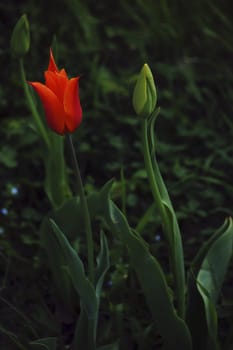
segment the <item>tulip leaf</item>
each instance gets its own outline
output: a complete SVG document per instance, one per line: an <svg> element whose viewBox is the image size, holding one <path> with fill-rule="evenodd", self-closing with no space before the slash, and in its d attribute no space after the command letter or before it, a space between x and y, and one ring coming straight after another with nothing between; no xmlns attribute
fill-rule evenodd
<svg viewBox="0 0 233 350"><path fill-rule="evenodd" d="M183 250L182 241L180 231L178 224L177 219L172 206L168 203L164 201L162 201L163 204L165 209L171 230L172 235L171 240L170 246L171 248L171 255L172 253L174 258L175 263L173 267L174 269L174 275L176 278L175 284L176 282L177 293L180 295L178 296L182 295L182 300L185 300L185 288L184 290L185 284L184 265L184 261Z"/></svg>
<svg viewBox="0 0 233 350"><path fill-rule="evenodd" d="M40 229L41 233L41 240L42 244L46 251L48 259L49 266L52 273L53 279L56 287L57 293L64 306L69 310L73 310L76 305L76 308L79 304L75 290L69 274L64 270L64 266L66 266L66 259L61 246L57 238L54 234L51 224L48 218L45 218L43 221Z"/></svg>
<svg viewBox="0 0 233 350"><path fill-rule="evenodd" d="M201 266L202 262L211 246L216 239L220 237L223 233L229 229L229 225L230 223L229 219L226 219L220 228L219 228L215 231L213 235L211 235L207 241L203 243L203 244L195 258L192 263L192 270L196 275L199 270Z"/></svg>
<svg viewBox="0 0 233 350"><path fill-rule="evenodd" d="M160 106L153 111L153 112L148 121L148 127L149 131L148 133L149 147L151 151L151 157L154 157L155 155L156 142L155 141L155 134L154 130L155 126L155 121L156 121L160 111Z"/></svg>
<svg viewBox="0 0 233 350"><path fill-rule="evenodd" d="M218 349L217 342L217 315L215 307L223 282L230 260L232 256L233 234L233 223L231 217L229 220L229 224L225 232L213 242L208 251L203 261L200 269L197 276L197 287L200 294L203 300L205 308L205 312L209 334L209 338L213 339L213 344L216 344L216 349Z"/></svg>
<svg viewBox="0 0 233 350"><path fill-rule="evenodd" d="M204 306L203 300L197 288L196 282L196 278L191 270L189 271L187 281L188 296L187 297L187 307L186 318L192 337L193 345L193 349L206 350L206 340L208 332L206 321Z"/></svg>
<svg viewBox="0 0 233 350"><path fill-rule="evenodd" d="M69 309L73 309L78 301L70 277L62 267L65 266L65 259L58 241L55 236L48 218L45 218L40 228L41 238L41 242L47 253L49 264L57 288L57 292L62 300ZM60 208L52 211L49 215L57 224L60 229L71 242L73 241L82 235L82 229L84 226L82 211L79 200L77 197L68 199ZM92 219L102 213L103 209L103 205L107 200L108 196L113 180L109 180L99 192L95 192L87 196L87 200L90 213Z"/></svg>
<svg viewBox="0 0 233 350"><path fill-rule="evenodd" d="M50 216L57 224L67 237L71 240L77 239L77 234L81 236L81 229L85 227L84 224L83 212L80 203L79 198L74 197L69 199L59 208L51 212ZM104 204L107 200L108 194L112 186L113 180L109 180L103 187L100 191L94 192L87 196L87 201L90 215L92 220L103 212L103 208ZM77 233L77 228L80 230Z"/></svg>
<svg viewBox="0 0 233 350"><path fill-rule="evenodd" d="M85 348L87 350L94 350L96 349L95 344L96 334L97 318L92 320L88 319L88 316L84 307L83 303L81 301L80 306L80 313L79 318L77 322L71 350L81 349Z"/></svg>
<svg viewBox="0 0 233 350"><path fill-rule="evenodd" d="M0 333L2 333L10 339L15 346L14 348L22 350L27 350L23 344L19 341L18 336L7 329L5 328L0 324Z"/></svg>
<svg viewBox="0 0 233 350"><path fill-rule="evenodd" d="M97 318L91 322L88 319L87 314L84 307L81 301L81 310L79 318L76 326L72 349L78 349L83 347L83 344L86 344L86 348L91 350L95 345L96 332L97 322ZM95 273L95 283L97 303L99 309L100 297L101 291L104 277L109 267L109 251L106 237L103 232L101 232L100 247L100 252L97 258L97 267Z"/></svg>
<svg viewBox="0 0 233 350"><path fill-rule="evenodd" d="M99 303L100 295L104 277L109 267L109 253L107 240L103 232L101 233L100 252L97 259L96 280L96 291L91 283L90 283L85 274L83 265L78 255L72 247L65 236L53 220L50 220L54 232L60 248L60 252L64 257L65 263L64 267L66 268L73 283L73 285L80 297L81 312L76 327L75 334L72 347L75 349L80 348L86 343L86 350L94 350L95 348L96 330L97 324Z"/></svg>
<svg viewBox="0 0 233 350"><path fill-rule="evenodd" d="M114 203L110 199L106 208L104 217L111 230L119 235L123 243L127 246L131 260L132 265L135 270L148 305L154 319L158 331L162 338L164 350L170 350L174 349L174 344L176 344L177 349L191 349L191 338L187 327L184 321L177 316L170 294L169 288L166 282L165 276L157 259L150 254L146 242L137 234L131 230L125 217Z"/></svg>
<svg viewBox="0 0 233 350"><path fill-rule="evenodd" d="M40 350L56 350L57 346L57 339L53 337L49 337L47 338L43 338L36 340L32 342L30 342L30 345L32 346L33 350L34 348Z"/></svg>
<svg viewBox="0 0 233 350"><path fill-rule="evenodd" d="M216 304L223 282L224 277L232 255L233 231L232 219L228 218L224 223L209 239L203 246L198 253L193 262L188 277L188 293L187 316L187 321L191 331L193 340L194 348L202 350L219 349L217 338L217 319Z"/></svg>
<svg viewBox="0 0 233 350"><path fill-rule="evenodd" d="M201 284L197 282L197 287L202 299L204 304L205 316L205 320L207 324L207 331L204 342L205 346L204 349L209 350L220 350L217 338L217 313L215 305L212 301L208 293L208 289L207 291Z"/></svg>
<svg viewBox="0 0 233 350"><path fill-rule="evenodd" d="M86 312L89 319L95 319L97 316L97 301L95 292L94 288L86 276L83 264L77 253L71 246L67 239L63 233L53 220L50 220L53 231L60 247L65 260L65 264L64 268L66 268L72 280L74 288L78 293L83 304Z"/></svg>
<svg viewBox="0 0 233 350"><path fill-rule="evenodd" d="M223 283L223 282L230 260L232 255L233 235L233 222L231 218L229 220L229 224L225 231L212 243L209 250L202 263L202 265L197 277L197 281L207 290L210 297L215 304L217 300Z"/></svg>
<svg viewBox="0 0 233 350"><path fill-rule="evenodd" d="M97 266L95 274L96 284L96 295L98 300L99 300L102 287L104 278L106 273L108 270L110 265L109 258L109 252L108 245L106 237L103 232L101 232L100 243L100 252L97 258Z"/></svg>

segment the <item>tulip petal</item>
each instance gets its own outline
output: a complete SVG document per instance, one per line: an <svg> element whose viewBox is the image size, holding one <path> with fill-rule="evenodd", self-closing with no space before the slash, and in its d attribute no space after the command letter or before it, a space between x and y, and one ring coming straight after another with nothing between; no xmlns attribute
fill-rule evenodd
<svg viewBox="0 0 233 350"><path fill-rule="evenodd" d="M50 49L50 58L48 68L49 71L55 72L59 72L59 71L55 62L54 57L52 51L52 49Z"/></svg>
<svg viewBox="0 0 233 350"><path fill-rule="evenodd" d="M49 89L53 91L63 105L64 92L68 82L68 78L65 73L65 75L60 73L54 72L48 70L48 71L45 72L45 84Z"/></svg>
<svg viewBox="0 0 233 350"><path fill-rule="evenodd" d="M65 130L65 121L66 117L62 103L61 103L56 95L48 87L43 84L36 82L29 82L29 83L35 90L38 94L42 102L45 112L47 122L50 128L56 132L60 134L64 134Z"/></svg>
<svg viewBox="0 0 233 350"><path fill-rule="evenodd" d="M65 122L65 126L68 132L72 132L80 125L82 118L82 109L80 104L79 93L79 77L75 78L73 78L68 81L65 91L64 96L64 109L67 116Z"/></svg>
<svg viewBox="0 0 233 350"><path fill-rule="evenodd" d="M67 78L68 81L68 77L66 72L64 68L62 68L59 73L60 74L65 77Z"/></svg>

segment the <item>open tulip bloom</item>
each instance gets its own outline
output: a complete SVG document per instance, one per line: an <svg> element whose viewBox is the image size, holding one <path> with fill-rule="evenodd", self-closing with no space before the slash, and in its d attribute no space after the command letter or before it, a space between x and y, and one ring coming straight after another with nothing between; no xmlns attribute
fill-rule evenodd
<svg viewBox="0 0 233 350"><path fill-rule="evenodd" d="M79 97L79 77L68 79L65 69L58 69L53 56L52 50L50 50L50 59L47 71L45 71L45 84L38 82L28 82L35 90L38 94L42 102L45 112L46 119L49 127L57 133L62 135L74 132L81 122L82 118L82 110Z"/></svg>

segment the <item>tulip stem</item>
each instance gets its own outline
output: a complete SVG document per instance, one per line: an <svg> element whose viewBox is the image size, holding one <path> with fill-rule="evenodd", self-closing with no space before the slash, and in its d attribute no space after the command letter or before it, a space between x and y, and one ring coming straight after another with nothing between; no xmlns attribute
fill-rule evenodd
<svg viewBox="0 0 233 350"><path fill-rule="evenodd" d="M159 211L161 217L164 234L166 239L168 243L170 265L173 273L176 288L177 308L178 315L182 318L184 318L185 310L185 290L184 267L183 252L181 239L178 232L178 223L177 226L177 233L174 232L174 218L170 219L166 211L163 200L162 195L160 191L159 184L159 174L155 172L152 161L148 138L148 125L146 119L142 121L142 144L145 166L153 197L156 205ZM168 196L167 200L172 208L169 197ZM179 249L179 257L177 257L177 252Z"/></svg>
<svg viewBox="0 0 233 350"><path fill-rule="evenodd" d="M70 134L67 134L67 138L69 143L75 174L77 182L79 195L80 197L80 201L81 207L83 211L84 221L86 233L87 242L88 258L88 276L91 282L94 284L94 252L93 237L90 216L87 201L85 194L79 167L77 158L73 143L72 138Z"/></svg>
<svg viewBox="0 0 233 350"><path fill-rule="evenodd" d="M49 149L50 145L48 135L44 126L42 122L39 114L36 108L35 104L33 100L32 95L29 89L28 82L27 84L26 78L23 61L23 59L20 59L19 63L20 65L20 72L21 78L23 85L24 90L28 104L30 109L39 133L43 139L45 143L48 147Z"/></svg>
<svg viewBox="0 0 233 350"><path fill-rule="evenodd" d="M146 170L151 189L154 200L158 208L160 215L162 219L162 223L164 230L165 237L168 241L169 239L169 226L166 213L162 202L160 197L160 193L158 185L156 179L154 175L153 165L152 165L150 153L149 146L147 131L147 120L143 120L142 131L142 139L143 153L145 165Z"/></svg>

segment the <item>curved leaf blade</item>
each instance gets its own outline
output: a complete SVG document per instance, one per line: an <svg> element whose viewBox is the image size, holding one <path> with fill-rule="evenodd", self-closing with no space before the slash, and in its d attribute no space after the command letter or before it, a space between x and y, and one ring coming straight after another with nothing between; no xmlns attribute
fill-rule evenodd
<svg viewBox="0 0 233 350"><path fill-rule="evenodd" d="M188 296L187 317L187 321L191 331L193 340L194 348L202 350L219 349L219 346L217 338L217 321L216 302L220 293L224 277L232 255L233 231L233 227L232 218L228 218L224 223L208 240L200 249L193 262L188 275Z"/></svg>
<svg viewBox="0 0 233 350"><path fill-rule="evenodd" d="M211 346L214 350L219 348L217 340L217 319L216 304L223 282L226 272L232 256L233 236L233 223L231 217L228 220L228 225L226 229L211 245L203 261L200 269L197 276L197 287L200 294L204 302L205 312L209 336L211 342Z"/></svg>
<svg viewBox="0 0 233 350"><path fill-rule="evenodd" d="M57 339L53 337L46 337L48 338L43 338L36 340L32 342L30 342L30 344L33 348L40 350L56 350L57 346Z"/></svg>
<svg viewBox="0 0 233 350"><path fill-rule="evenodd" d="M143 239L132 231L129 226L125 217L114 203L110 199L105 212L105 218L112 231L117 233L128 248L132 264L135 270L143 291L149 308L156 323L157 328L163 340L163 350L174 350L174 343L180 349L192 350L190 333L184 321L177 316L176 311L173 305L164 274L158 261L150 253L146 244Z"/></svg>
<svg viewBox="0 0 233 350"><path fill-rule="evenodd" d="M59 245L64 256L66 265L64 266L67 270L72 280L74 287L78 293L83 303L89 319L95 319L97 316L97 312L98 308L97 304L97 300L94 288L86 276L83 264L81 260L76 252L72 247L63 233L56 224L53 220L50 220L52 228Z"/></svg>
<svg viewBox="0 0 233 350"><path fill-rule="evenodd" d="M95 272L96 286L96 296L99 301L104 278L110 266L109 254L109 250L108 246L107 239L103 232L101 232L100 243L100 252L97 258L97 267Z"/></svg>

